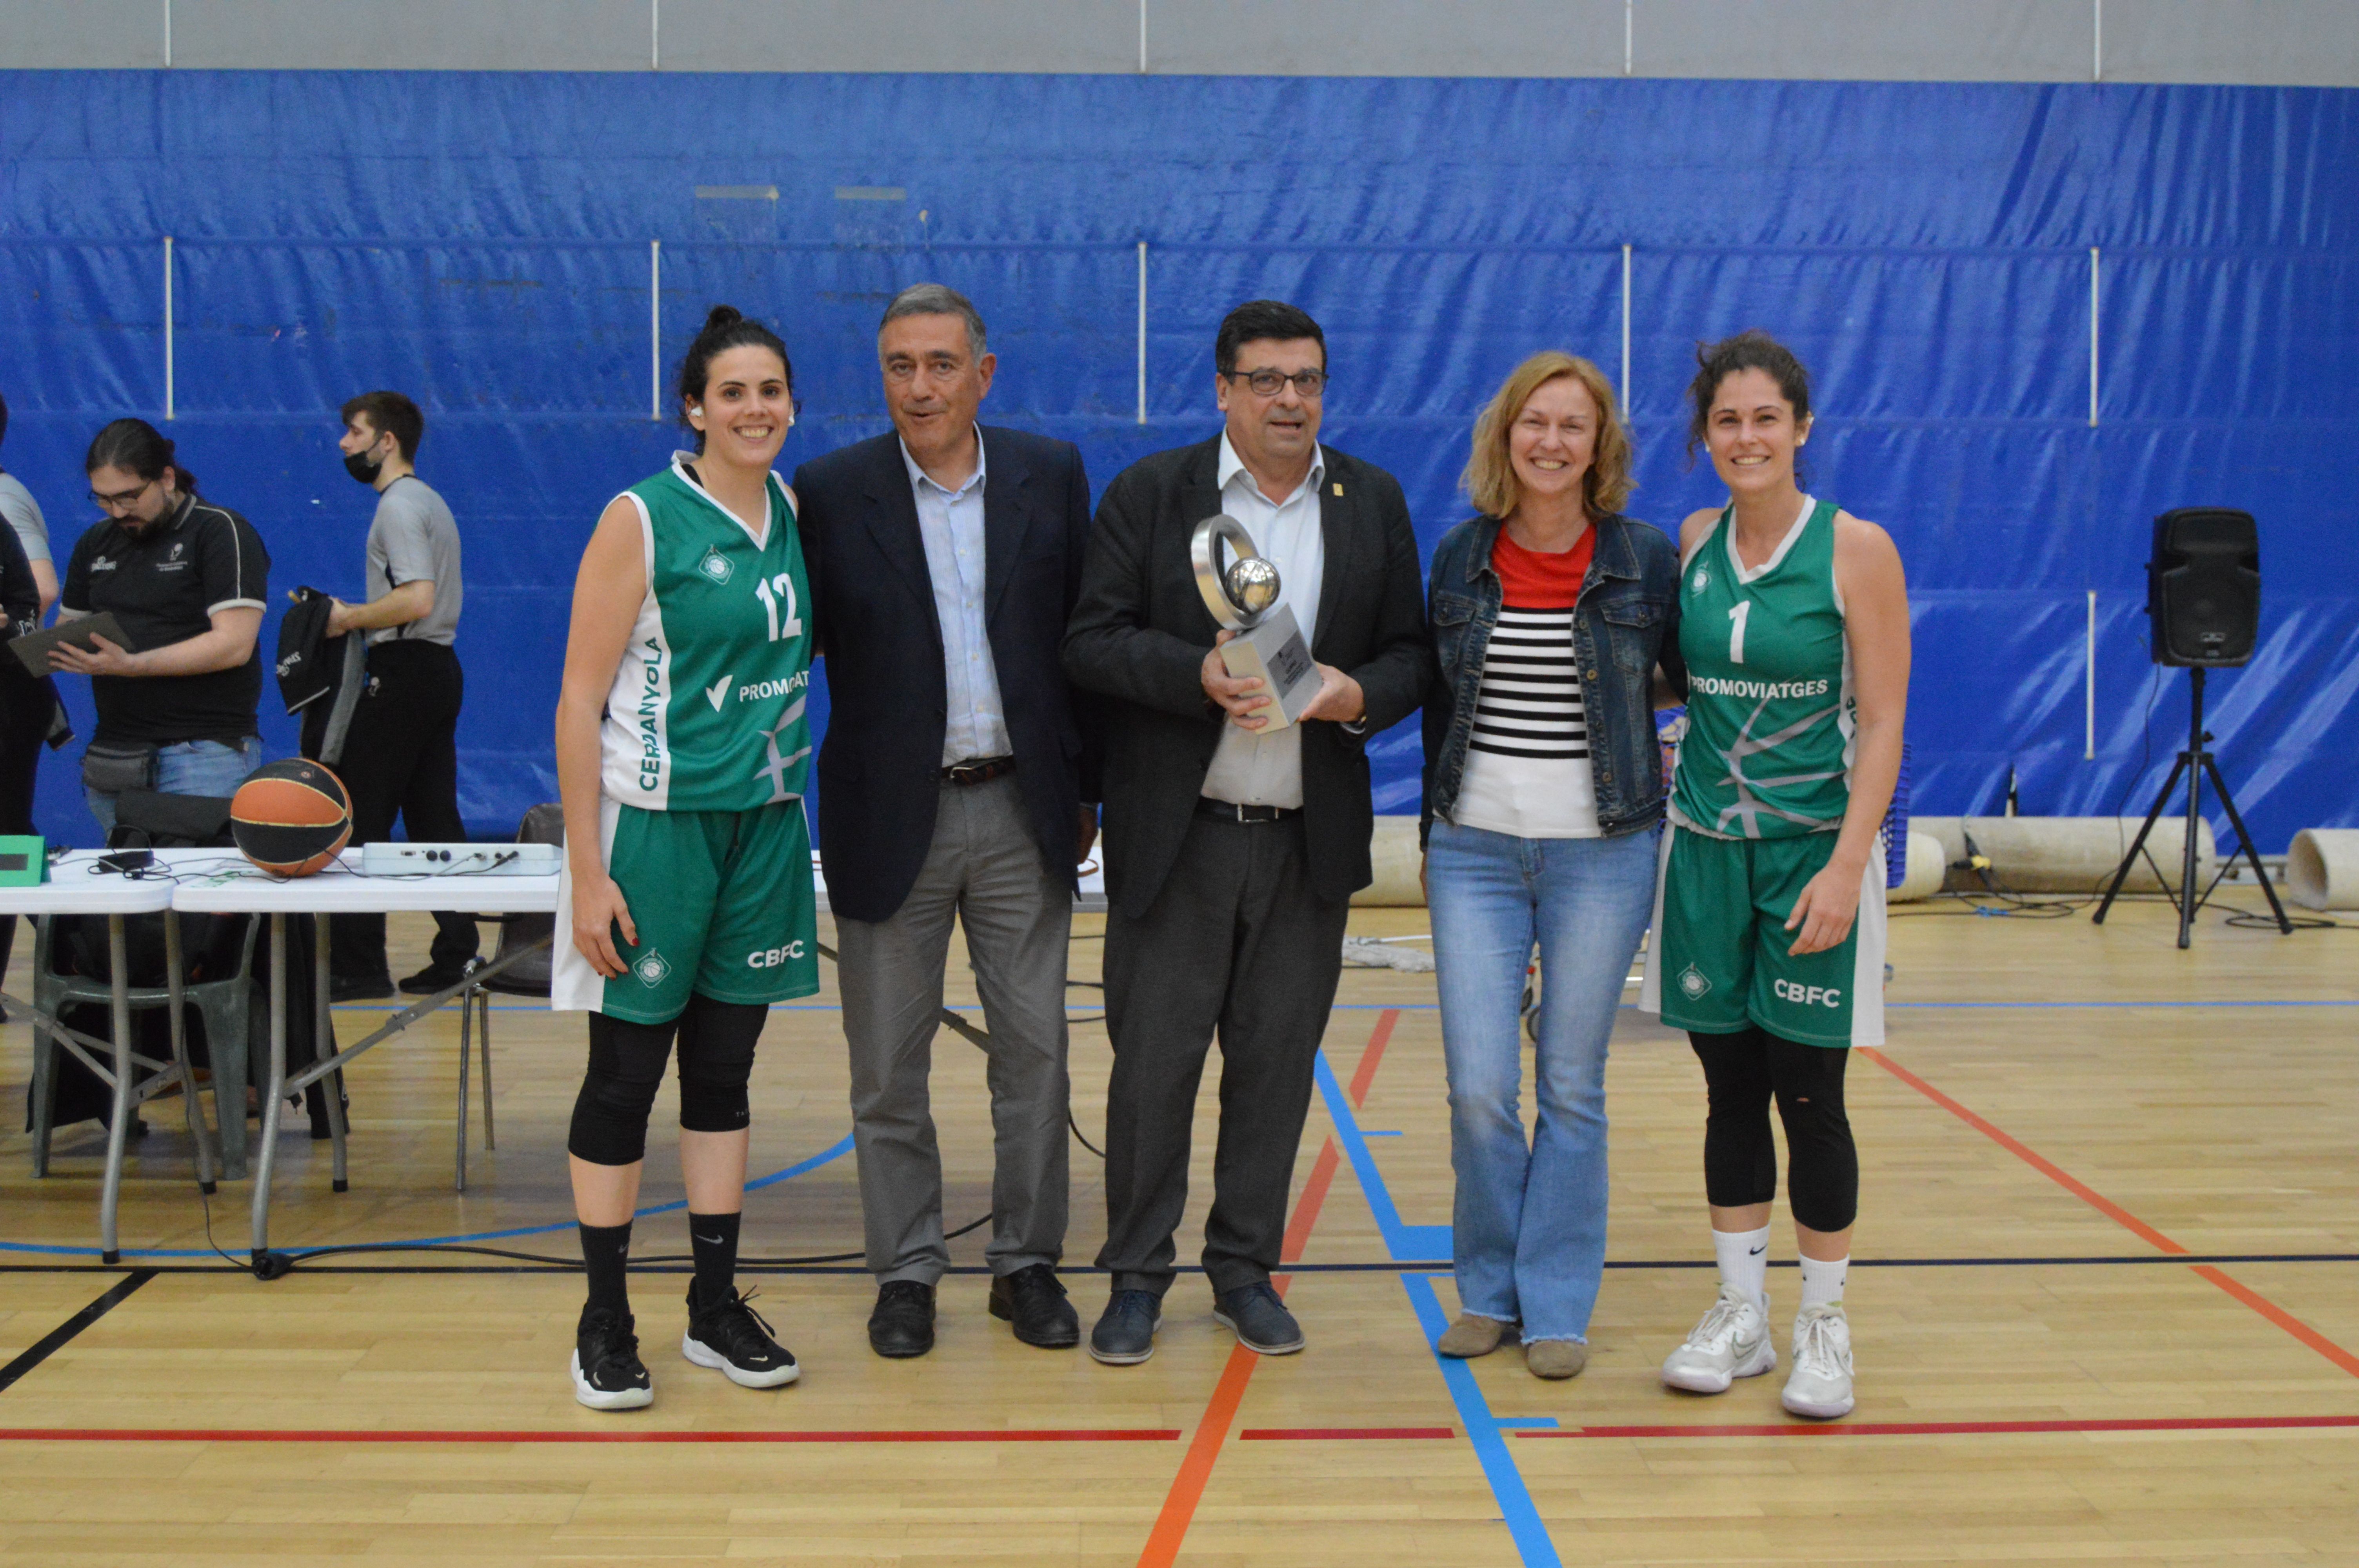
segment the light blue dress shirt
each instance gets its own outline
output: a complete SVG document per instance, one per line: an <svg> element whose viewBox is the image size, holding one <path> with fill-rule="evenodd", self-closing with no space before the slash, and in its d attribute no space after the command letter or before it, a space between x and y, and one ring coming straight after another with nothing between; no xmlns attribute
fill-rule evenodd
<svg viewBox="0 0 2359 1568"><path fill-rule="evenodd" d="M1007 756L1011 751L987 630L984 602L986 573L984 504L986 470L982 435L977 427L977 464L971 477L955 491L946 490L927 475L903 443L901 449L912 488L944 652L947 697L946 726L941 760L945 767L967 760Z"/></svg>

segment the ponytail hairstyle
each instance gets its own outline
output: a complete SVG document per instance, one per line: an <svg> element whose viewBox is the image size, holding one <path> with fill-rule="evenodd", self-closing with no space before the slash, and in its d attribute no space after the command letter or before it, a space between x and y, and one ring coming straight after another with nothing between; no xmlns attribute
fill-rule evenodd
<svg viewBox="0 0 2359 1568"><path fill-rule="evenodd" d="M799 413L800 401L793 398L793 373L791 362L782 340L764 323L745 318L735 308L725 304L713 306L682 362L677 387L680 423L693 433L697 452L703 452L706 437L688 423L687 408L702 403L707 389L711 362L719 354L742 346L763 347L777 354L784 367L791 406Z"/></svg>
<svg viewBox="0 0 2359 1568"><path fill-rule="evenodd" d="M85 466L86 474L106 467L119 468L144 481L156 481L168 467L176 472L179 491L194 497L198 488L196 477L176 459L174 442L165 438L146 421L132 416L112 421L101 430L87 451Z"/></svg>
<svg viewBox="0 0 2359 1568"><path fill-rule="evenodd" d="M1713 343L1698 345L1696 355L1699 369L1690 386L1691 415L1686 454L1689 466L1692 467L1697 448L1706 440L1710 410L1719 387L1728 376L1748 370L1762 370L1777 384L1781 395L1791 407L1799 432L1811 418L1810 373L1795 354L1762 330L1751 329ZM1795 464L1797 484L1807 484L1799 454Z"/></svg>

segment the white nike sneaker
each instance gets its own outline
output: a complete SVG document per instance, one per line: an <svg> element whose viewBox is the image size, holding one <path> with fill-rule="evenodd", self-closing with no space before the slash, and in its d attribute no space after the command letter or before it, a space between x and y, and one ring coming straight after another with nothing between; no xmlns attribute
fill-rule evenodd
<svg viewBox="0 0 2359 1568"><path fill-rule="evenodd" d="M1661 1369L1662 1381L1671 1387L1704 1395L1725 1392L1734 1379L1757 1376L1774 1369L1777 1361L1767 1328L1766 1303L1757 1304L1723 1282L1716 1301L1690 1332L1684 1343L1668 1357Z"/></svg>
<svg viewBox="0 0 2359 1568"><path fill-rule="evenodd" d="M1854 1409L1853 1360L1847 1320L1841 1301L1803 1309L1795 1320L1791 1342L1793 1368L1782 1392L1783 1408L1797 1415L1829 1420L1843 1417Z"/></svg>

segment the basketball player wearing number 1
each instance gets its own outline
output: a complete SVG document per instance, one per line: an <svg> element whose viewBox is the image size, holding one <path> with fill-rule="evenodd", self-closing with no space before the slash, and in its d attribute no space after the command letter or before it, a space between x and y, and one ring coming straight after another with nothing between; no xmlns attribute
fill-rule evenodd
<svg viewBox="0 0 2359 1568"><path fill-rule="evenodd" d="M1802 1290L1782 1404L1795 1414L1832 1420L1854 1409L1853 1362L1843 1292L1857 1203L1858 1161L1842 1096L1848 1046L1882 1044L1885 920L1880 830L1897 778L1910 656L1908 604L1899 556L1886 531L1801 492L1795 457L1811 429L1809 374L1789 351L1752 330L1699 351L1690 441L1706 444L1731 503L1690 515L1680 533L1680 648L1688 676L1688 721L1671 795L1642 1007L1689 1032L1707 1080L1706 1191L1720 1275L1719 1297L1661 1369L1669 1386L1708 1395L1775 1368L1765 1281L1777 1160L1767 1116L1773 1093L1785 1128Z"/></svg>

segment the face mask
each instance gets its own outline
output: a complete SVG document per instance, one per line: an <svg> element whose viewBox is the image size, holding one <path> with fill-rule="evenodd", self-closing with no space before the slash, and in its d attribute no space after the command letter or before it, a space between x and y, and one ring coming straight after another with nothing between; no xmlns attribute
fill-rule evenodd
<svg viewBox="0 0 2359 1568"><path fill-rule="evenodd" d="M342 461L347 471L357 481L373 486L380 474L383 465L382 460L373 459L364 451L345 456Z"/></svg>

